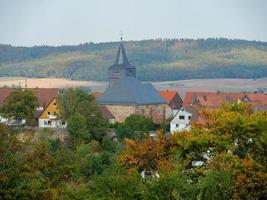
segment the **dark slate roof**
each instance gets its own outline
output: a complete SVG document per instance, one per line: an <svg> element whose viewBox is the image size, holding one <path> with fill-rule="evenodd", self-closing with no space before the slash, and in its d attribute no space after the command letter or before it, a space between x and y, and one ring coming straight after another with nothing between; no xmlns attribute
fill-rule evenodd
<svg viewBox="0 0 267 200"><path fill-rule="evenodd" d="M120 43L120 44L117 54L117 56L114 64L109 67L111 68L134 68L134 66L129 63L125 50L123 44L122 40Z"/></svg>
<svg viewBox="0 0 267 200"><path fill-rule="evenodd" d="M161 97L158 91L150 84L142 84L140 81L133 77L126 77L121 79L116 82L103 93L101 97L97 98L97 102L100 104L107 104L128 105L137 105L158 104L165 104L165 100Z"/></svg>

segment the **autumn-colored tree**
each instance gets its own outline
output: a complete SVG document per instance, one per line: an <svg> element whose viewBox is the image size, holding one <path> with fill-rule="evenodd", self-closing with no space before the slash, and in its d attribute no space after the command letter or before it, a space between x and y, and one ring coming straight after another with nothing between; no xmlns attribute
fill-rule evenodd
<svg viewBox="0 0 267 200"><path fill-rule="evenodd" d="M242 161L241 167L236 176L236 180L234 184L232 198L233 196L233 200L252 199L250 200L266 199L267 195L267 179L266 166L261 166L257 163L251 158L249 158Z"/></svg>
<svg viewBox="0 0 267 200"><path fill-rule="evenodd" d="M183 160L188 159L189 163L196 160L205 162L214 155L224 153L231 153L242 159L246 158L249 155L253 155L254 159L263 164L267 161L265 156L267 152L266 146L267 130L267 112L252 112L250 107L243 104L225 105L222 109L201 111L205 118L205 123L192 128L192 130L188 132L179 132L175 134L180 148L181 153Z"/></svg>
<svg viewBox="0 0 267 200"><path fill-rule="evenodd" d="M129 169L146 170L149 172L159 172L159 182L166 171L183 171L180 176L186 176L186 180L191 182L189 185L193 188L191 192L186 193L187 199L247 199L262 199L266 198L266 173L267 121L267 117L266 112L253 112L250 105L240 104L233 105L226 105L221 109L201 111L202 116L205 121L192 127L192 131L178 132L170 136L165 136L161 135L157 138L145 138L141 140L126 140L124 149L120 158L122 163ZM170 185L170 190L179 196L184 192ZM253 160L252 165L244 164L251 160Z"/></svg>
<svg viewBox="0 0 267 200"><path fill-rule="evenodd" d="M242 104L235 104L233 105L225 105L223 108L211 111L209 110L201 111L205 118L205 123L199 124L190 131L177 133L175 135L179 145L178 147L182 160L187 167L195 170L200 176L198 181L201 182L203 177L209 176L208 172L211 170L216 173L222 171L230 175L229 183L227 187L232 185L233 189L232 193L228 190L229 198L240 199L255 199L266 198L266 175L266 171L267 135L267 112L253 112L250 105ZM202 167L195 165L196 161L203 162Z"/></svg>
<svg viewBox="0 0 267 200"><path fill-rule="evenodd" d="M177 145L177 141L172 137L165 136L159 131L156 138L149 137L139 140L125 139L125 145L124 150L120 157L121 162L130 169L136 168L139 172L144 170L148 173L154 172L161 169L159 167L168 167L163 165L169 165L168 159L174 154L173 149Z"/></svg>

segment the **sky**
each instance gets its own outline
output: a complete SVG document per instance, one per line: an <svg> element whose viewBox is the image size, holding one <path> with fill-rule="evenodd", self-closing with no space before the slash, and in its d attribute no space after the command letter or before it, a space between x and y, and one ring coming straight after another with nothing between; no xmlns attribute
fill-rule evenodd
<svg viewBox="0 0 267 200"><path fill-rule="evenodd" d="M118 41L120 38L120 32L123 31L124 40L139 40L161 38L202 38L221 37L233 39L242 39L262 41L267 41L267 0L0 0L0 43L18 46L51 45L73 45L88 42L97 42Z"/></svg>

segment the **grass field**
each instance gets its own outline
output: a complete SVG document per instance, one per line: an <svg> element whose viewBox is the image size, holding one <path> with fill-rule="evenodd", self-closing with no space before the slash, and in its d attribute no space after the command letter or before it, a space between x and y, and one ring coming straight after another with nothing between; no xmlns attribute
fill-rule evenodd
<svg viewBox="0 0 267 200"><path fill-rule="evenodd" d="M181 94L182 98L187 91L215 91L236 92L240 92L247 91L252 92L261 90L267 92L267 78L254 80L250 79L204 79L182 80L177 81L157 82L151 82L157 89L162 90L168 89L171 90L176 90ZM107 86L107 82L85 81L77 81L65 79L55 78L27 78L27 88L33 88L37 87L42 88L59 88L80 87L87 88L93 91L103 92ZM2 77L0 80L0 87L9 87L18 86L25 87L26 78L20 77Z"/></svg>

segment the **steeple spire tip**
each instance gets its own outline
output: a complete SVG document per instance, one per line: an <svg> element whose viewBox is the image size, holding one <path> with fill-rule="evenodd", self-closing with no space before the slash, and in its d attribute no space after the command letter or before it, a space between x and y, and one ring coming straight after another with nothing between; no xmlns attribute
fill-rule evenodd
<svg viewBox="0 0 267 200"><path fill-rule="evenodd" d="M120 38L121 43L123 40L123 31L121 29Z"/></svg>

